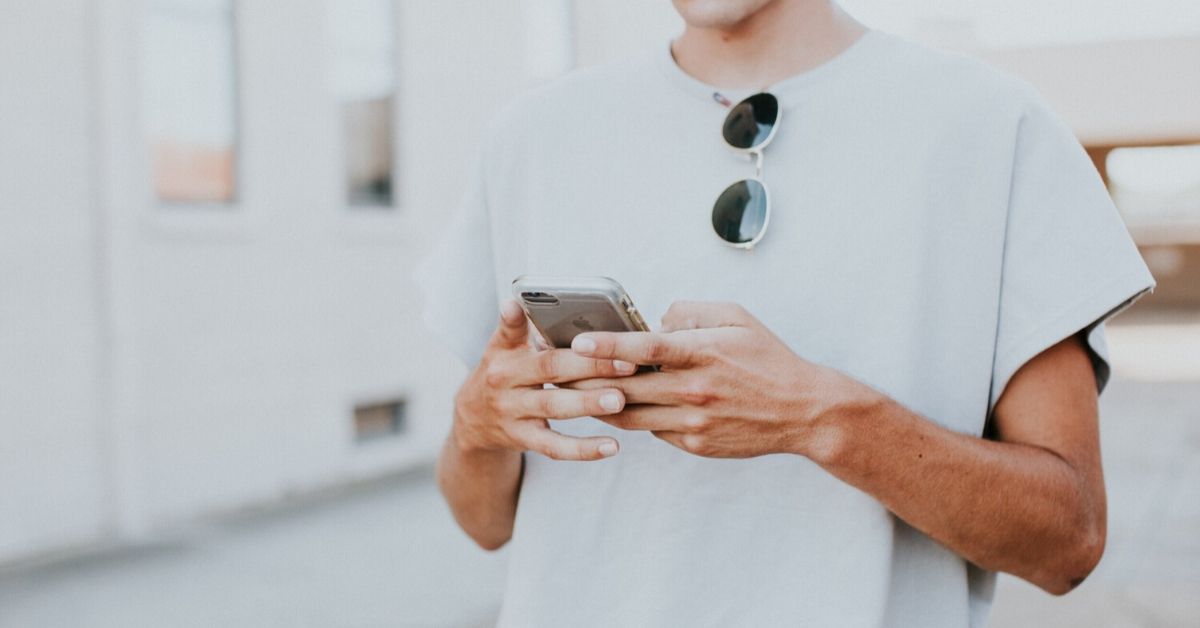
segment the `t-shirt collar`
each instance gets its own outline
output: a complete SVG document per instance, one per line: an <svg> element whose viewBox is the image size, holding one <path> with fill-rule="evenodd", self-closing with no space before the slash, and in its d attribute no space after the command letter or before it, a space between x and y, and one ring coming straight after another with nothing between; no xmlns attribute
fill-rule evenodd
<svg viewBox="0 0 1200 628"><path fill-rule="evenodd" d="M710 85L691 75L678 66L671 52L670 40L655 57L659 69L676 86L697 98L712 102L716 93L733 103L760 91L766 91L776 95L784 108L795 104L816 84L829 77L844 73L847 67L854 64L881 34L874 30L868 30L847 48L831 59L814 68L783 79L761 90L743 88L739 89L725 89Z"/></svg>

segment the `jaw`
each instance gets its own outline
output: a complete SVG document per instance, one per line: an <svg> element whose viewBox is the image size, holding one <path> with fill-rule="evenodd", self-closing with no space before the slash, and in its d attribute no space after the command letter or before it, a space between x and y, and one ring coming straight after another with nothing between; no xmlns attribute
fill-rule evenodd
<svg viewBox="0 0 1200 628"><path fill-rule="evenodd" d="M689 27L725 30L734 30L737 26L763 9L780 0L672 0L677 11Z"/></svg>

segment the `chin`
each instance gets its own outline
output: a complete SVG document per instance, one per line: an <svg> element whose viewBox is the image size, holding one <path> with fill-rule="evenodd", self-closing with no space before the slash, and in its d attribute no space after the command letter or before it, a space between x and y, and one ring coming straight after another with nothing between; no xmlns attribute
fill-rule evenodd
<svg viewBox="0 0 1200 628"><path fill-rule="evenodd" d="M677 11L688 26L702 28L727 28L735 26L776 0L672 0Z"/></svg>

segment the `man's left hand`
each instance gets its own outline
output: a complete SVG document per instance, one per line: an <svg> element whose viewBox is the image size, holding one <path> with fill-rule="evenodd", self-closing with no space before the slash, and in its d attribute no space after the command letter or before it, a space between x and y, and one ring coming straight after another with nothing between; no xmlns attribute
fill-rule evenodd
<svg viewBox="0 0 1200 628"><path fill-rule="evenodd" d="M846 375L800 358L744 308L735 304L699 302L675 302L663 317L663 332L594 332L578 335L571 346L576 353L594 358L617 359L644 365L659 365L661 370L618 379L592 379L571 383L572 388L617 388L623 391L627 402L622 412L597 418L624 430L647 430L672 445L696 455L719 458L745 458L774 453L796 453L817 460L830 453L839 440L836 412L860 410L887 399L880 393Z"/></svg>

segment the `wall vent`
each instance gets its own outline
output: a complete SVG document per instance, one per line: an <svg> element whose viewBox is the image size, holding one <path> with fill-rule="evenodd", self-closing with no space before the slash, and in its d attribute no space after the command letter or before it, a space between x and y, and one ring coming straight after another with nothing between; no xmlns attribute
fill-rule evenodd
<svg viewBox="0 0 1200 628"><path fill-rule="evenodd" d="M360 443L371 442L402 434L406 426L406 402L403 398L378 402L356 405L354 409L354 416L355 442Z"/></svg>

